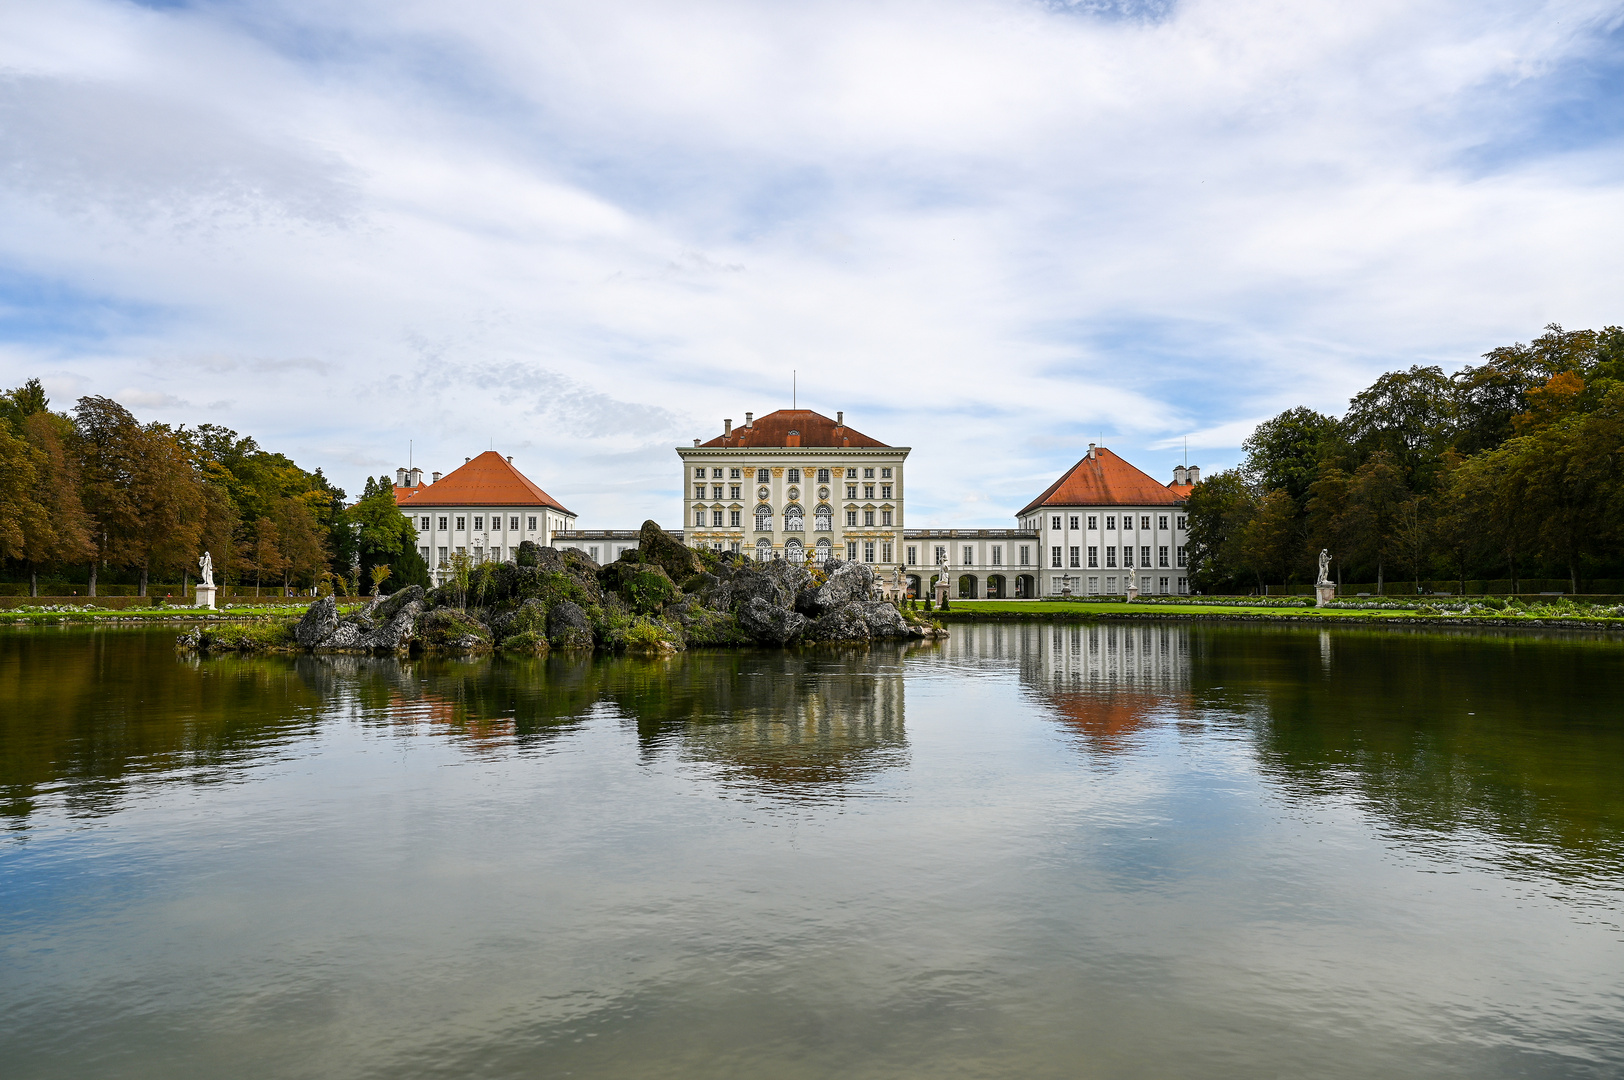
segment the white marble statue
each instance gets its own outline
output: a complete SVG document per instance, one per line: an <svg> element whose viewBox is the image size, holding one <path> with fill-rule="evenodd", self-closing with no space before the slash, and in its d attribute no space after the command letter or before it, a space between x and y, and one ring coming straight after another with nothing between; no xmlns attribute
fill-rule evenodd
<svg viewBox="0 0 1624 1080"><path fill-rule="evenodd" d="M200 584L207 587L214 587L212 559L209 552L205 551L199 560L201 575Z"/></svg>
<svg viewBox="0 0 1624 1080"><path fill-rule="evenodd" d="M1317 584L1322 585L1331 584L1328 575L1331 558L1327 551L1323 548L1319 555L1319 570Z"/></svg>

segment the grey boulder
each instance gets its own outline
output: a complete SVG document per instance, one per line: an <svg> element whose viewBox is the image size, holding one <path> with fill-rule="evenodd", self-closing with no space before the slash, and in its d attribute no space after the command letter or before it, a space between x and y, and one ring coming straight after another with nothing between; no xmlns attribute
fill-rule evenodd
<svg viewBox="0 0 1624 1080"><path fill-rule="evenodd" d="M590 624L583 609L572 601L562 601L549 608L547 615L547 636L551 645L556 648L589 647L594 643Z"/></svg>
<svg viewBox="0 0 1624 1080"><path fill-rule="evenodd" d="M761 596L754 596L739 608L738 618L741 628L755 640L781 645L801 635L807 627L808 621L805 616L788 608L771 603Z"/></svg>
<svg viewBox="0 0 1624 1080"><path fill-rule="evenodd" d="M294 630L295 641L300 647L308 649L318 645L335 631L340 620L334 596L329 595L320 598L309 608Z"/></svg>

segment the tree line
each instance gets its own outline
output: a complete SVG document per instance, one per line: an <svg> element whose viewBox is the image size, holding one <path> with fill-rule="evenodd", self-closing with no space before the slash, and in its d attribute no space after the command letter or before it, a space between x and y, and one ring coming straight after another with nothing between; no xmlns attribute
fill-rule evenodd
<svg viewBox="0 0 1624 1080"><path fill-rule="evenodd" d="M1379 592L1399 574L1417 589L1430 580L1504 579L1512 585L1533 577L1564 578L1576 593L1581 579L1624 575L1624 328L1570 331L1553 324L1533 342L1500 347L1451 375L1434 365L1389 372L1352 398L1340 419L1298 406L1259 425L1244 444L1244 464L1208 477L1191 492L1188 508L1193 585L1206 593L1312 583L1321 548L1333 554L1336 580L1375 581Z"/></svg>
<svg viewBox="0 0 1624 1080"><path fill-rule="evenodd" d="M202 553L208 550L224 584L306 589L325 585L341 592L360 592L367 584L428 584L427 568L416 549L416 531L396 506L389 477L368 478L362 498L352 504L321 472L302 469L284 454L264 450L252 439L219 425L180 426L138 421L127 408L104 396L81 396L69 413L54 412L38 378L0 395L0 565L9 581L27 581L30 595L39 596L41 580L59 593L70 587L95 597L99 583L132 584L143 597L154 582L165 581L189 588Z"/></svg>

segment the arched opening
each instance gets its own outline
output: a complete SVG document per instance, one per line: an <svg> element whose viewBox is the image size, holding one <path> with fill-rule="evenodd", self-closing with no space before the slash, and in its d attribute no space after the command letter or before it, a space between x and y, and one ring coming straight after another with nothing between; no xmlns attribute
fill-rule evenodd
<svg viewBox="0 0 1624 1080"><path fill-rule="evenodd" d="M990 599L1005 599L1005 577L995 574L988 577L986 585L986 597Z"/></svg>
<svg viewBox="0 0 1624 1080"><path fill-rule="evenodd" d="M760 538L756 544L756 558L759 563L771 560L771 544L769 540L765 538Z"/></svg>
<svg viewBox="0 0 1624 1080"><path fill-rule="evenodd" d="M786 541L784 552L786 559L793 563L804 563L805 549L799 540L791 538Z"/></svg>
<svg viewBox="0 0 1624 1080"><path fill-rule="evenodd" d="M772 528L772 520L773 512L770 504L762 504L755 509L755 530L759 532L770 532Z"/></svg>
<svg viewBox="0 0 1624 1080"><path fill-rule="evenodd" d="M821 538L816 543L816 560L819 565L825 564L830 560L832 551L831 543L828 538Z"/></svg>
<svg viewBox="0 0 1624 1080"><path fill-rule="evenodd" d="M921 596L923 589L920 575L914 574L909 574L906 579L906 596L910 599L917 599Z"/></svg>
<svg viewBox="0 0 1624 1080"><path fill-rule="evenodd" d="M832 531L833 513L832 508L827 505L819 505L815 511L815 531L825 532Z"/></svg>
<svg viewBox="0 0 1624 1080"><path fill-rule="evenodd" d="M1026 599L1034 598L1036 594L1036 585L1035 578L1031 575L1018 575L1015 580L1015 598Z"/></svg>
<svg viewBox="0 0 1624 1080"><path fill-rule="evenodd" d="M962 575L958 581L958 593L960 599L972 599L977 597L978 581L975 575Z"/></svg>

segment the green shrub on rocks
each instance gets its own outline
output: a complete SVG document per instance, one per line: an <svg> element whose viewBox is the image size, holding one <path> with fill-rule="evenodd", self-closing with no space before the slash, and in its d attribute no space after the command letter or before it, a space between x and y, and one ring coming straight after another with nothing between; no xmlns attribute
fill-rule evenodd
<svg viewBox="0 0 1624 1080"><path fill-rule="evenodd" d="M502 651L507 652L527 654L536 654L548 651L550 647L547 638L541 633L535 630L527 630L520 633L509 636L503 639L500 647Z"/></svg>
<svg viewBox="0 0 1624 1080"><path fill-rule="evenodd" d="M438 650L471 652L488 650L492 643L492 632L472 614L441 606L426 613L418 623L418 636L423 647Z"/></svg>

